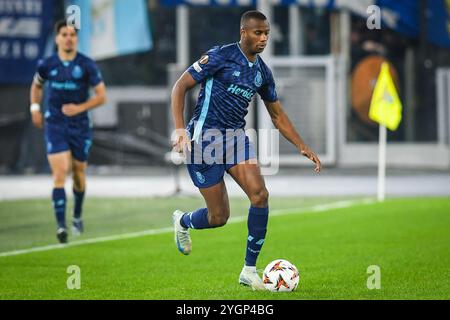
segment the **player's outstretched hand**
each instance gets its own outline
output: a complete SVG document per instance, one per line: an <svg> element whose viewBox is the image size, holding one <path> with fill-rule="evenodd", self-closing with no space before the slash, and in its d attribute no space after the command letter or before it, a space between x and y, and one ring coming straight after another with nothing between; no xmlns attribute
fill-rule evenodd
<svg viewBox="0 0 450 320"><path fill-rule="evenodd" d="M173 146L173 151L175 152L182 153L186 158L186 152L187 150L191 151L191 145L189 137L185 129L184 128L182 129L176 129L175 132L175 138L174 138L172 146Z"/></svg>
<svg viewBox="0 0 450 320"><path fill-rule="evenodd" d="M62 111L64 115L71 117L83 112L84 110L79 106L75 104L64 104L62 107Z"/></svg>
<svg viewBox="0 0 450 320"><path fill-rule="evenodd" d="M35 111L31 112L32 117L32 121L35 126L36 127L40 129L44 128L43 127L43 117L41 112L39 111Z"/></svg>
<svg viewBox="0 0 450 320"><path fill-rule="evenodd" d="M300 151L302 155L303 155L312 161L316 164L314 171L318 174L321 170L322 165L317 155L311 150L310 150L308 146L303 146Z"/></svg>

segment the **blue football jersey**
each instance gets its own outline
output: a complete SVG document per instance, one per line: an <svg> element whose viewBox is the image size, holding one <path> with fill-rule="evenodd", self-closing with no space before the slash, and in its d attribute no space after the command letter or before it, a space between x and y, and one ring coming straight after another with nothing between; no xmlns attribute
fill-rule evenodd
<svg viewBox="0 0 450 320"><path fill-rule="evenodd" d="M34 78L38 83L42 84L46 83L46 89L45 104L47 108L45 115L46 119L50 118L55 119L63 119L67 118L61 111L62 105L71 103L78 104L82 103L88 100L90 87L94 87L103 81L100 71L94 61L81 53L77 53L76 57L71 61L62 61L57 54L51 56L38 62L37 71ZM87 112L82 113L70 118L75 120L87 118Z"/></svg>
<svg viewBox="0 0 450 320"><path fill-rule="evenodd" d="M242 51L238 43L234 43L220 47L213 47L187 70L197 83L202 84L194 114L187 127L194 141L207 129L243 129L245 125L245 117L248 112L247 108L256 92L264 101L273 102L278 100L272 73L261 57L257 56L257 60L253 63L248 60Z"/></svg>

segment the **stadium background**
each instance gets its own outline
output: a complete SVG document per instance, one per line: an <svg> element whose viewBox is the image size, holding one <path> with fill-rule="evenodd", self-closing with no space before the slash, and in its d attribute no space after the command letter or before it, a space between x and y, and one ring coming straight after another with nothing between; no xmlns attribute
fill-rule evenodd
<svg viewBox="0 0 450 320"><path fill-rule="evenodd" d="M139 23L127 28L130 32L129 38L139 39L121 51L119 47L106 54L94 50L109 45L101 33L124 33L118 25L112 32L101 27L111 16L104 13L113 2L93 1L96 11L88 6L89 1L30 1L44 6L40 16L6 4L25 1L2 1L2 22L13 16L16 24L6 25L1 35L2 46L0 86L0 128L1 136L0 173L48 173L43 144L43 132L32 127L28 110L29 100L28 91L37 58L47 55L53 51L51 28L54 20L63 18L69 4L80 4L83 19L93 23L84 23L80 33L80 49L96 57L109 89L109 105L94 111L95 134L90 166L166 166L164 155L169 146L170 126L168 99L171 86L179 73L213 45L237 41L239 18L244 11L258 7L268 12L272 25L271 43L263 56L271 62L279 79L278 90L289 114L313 148L333 167L373 166L377 164L378 127L367 119L368 101L377 71L369 62L362 66L357 79L353 79L357 65L370 55L383 56L392 63L404 108L402 123L397 131L389 133L388 165L447 169L450 164L449 147L448 67L450 63L447 13L449 9L445 1L428 1L429 11L425 10L427 1L402 1L402 6L393 1L378 1L382 9L397 19L389 24L383 23L381 30L368 30L366 26L367 8L373 1L343 1L320 6L318 1L301 6L292 1L279 1L279 5L270 5L268 1L241 1L258 6L242 6L232 0L229 5L179 5L190 1L132 1L122 9L122 24L136 10L141 10L134 17ZM250 128L269 127L260 106L252 108L247 120ZM308 162L288 158L295 150L282 140L280 147L285 164L297 166ZM27 19L34 19L41 32L27 37L26 32L14 28ZM31 60L26 49L31 41L39 48ZM287 57L303 57L294 63L283 64ZM189 102L188 114L193 111L195 91ZM88 48L89 41L97 43L97 48Z"/></svg>
<svg viewBox="0 0 450 320"><path fill-rule="evenodd" d="M429 268L441 271L447 265L449 242L448 215L450 188L450 2L442 0L370 0L354 1L232 0L228 1L138 0L83 0L73 1L39 0L0 0L0 221L1 253L54 243L53 220L49 198L52 183L46 159L43 132L32 126L29 111L29 90L37 59L54 51L52 28L54 21L65 17L67 6L74 4L81 6L80 50L96 58L107 86L108 103L93 112L94 138L88 171L88 238L106 236L156 227L169 227L172 207L184 201L190 209L202 205L198 192L193 186L183 166L175 166L166 160L170 145L171 124L169 98L172 85L179 74L213 45L235 42L239 39L239 18L246 10L261 9L269 18L272 28L269 44L262 57L273 67L281 102L302 136L320 156L325 165L321 175L315 176L310 163L296 154L295 148L280 140L280 171L265 178L275 209L298 208L377 196L378 126L367 119L370 98L379 68L380 58L388 60L403 104L403 119L398 130L388 133L386 190L388 199L399 198L396 211L391 215L387 204L382 209L386 233L414 208L424 209L413 222L429 227L428 231L442 237L438 242L443 254L440 267L431 260ZM248 128L271 128L270 120L260 101L254 100L247 118ZM391 231L399 236L403 232L410 246L404 245L405 251L422 253L428 250L427 242L411 229ZM245 194L226 176L229 193L238 218L246 212ZM369 30L366 25L368 7L374 3L381 7L383 16L381 30ZM404 297L448 297L449 287L448 280L428 295L413 294L415 286L406 286ZM51 292L27 295L25 290L2 297L68 298ZM27 288L26 283L9 285L15 274L4 271L3 288ZM373 297L356 292L335 295L317 294L317 298ZM186 112L187 117L193 112L197 90L188 97ZM270 147L263 141L258 141L260 156ZM358 241L373 230L369 226L360 236L349 232ZM427 204L429 197L441 197L442 203ZM20 270L19 262L2 270ZM266 261L275 254L268 244ZM436 279L427 278L430 285L437 284ZM312 225L305 233L316 234ZM366 211L375 213L381 210L377 207ZM179 289L187 297L198 297ZM401 292L386 297L403 297ZM356 209L350 215L358 221ZM336 242L336 256L342 247ZM168 293L161 298L179 297ZM148 297L130 293L128 297ZM211 295L218 298L230 296Z"/></svg>

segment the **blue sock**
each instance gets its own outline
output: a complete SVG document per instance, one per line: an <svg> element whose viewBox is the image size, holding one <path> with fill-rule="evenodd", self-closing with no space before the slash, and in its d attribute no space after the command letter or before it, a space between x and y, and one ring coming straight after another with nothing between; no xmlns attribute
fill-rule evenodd
<svg viewBox="0 0 450 320"><path fill-rule="evenodd" d="M183 227L185 228L200 229L204 229L213 228L216 226L211 226L208 221L208 212L207 208L202 208L195 211L184 214L180 222Z"/></svg>
<svg viewBox="0 0 450 320"><path fill-rule="evenodd" d="M58 228L66 228L65 218L66 200L66 196L65 189L63 188L54 188L52 194L53 205L57 222Z"/></svg>
<svg viewBox="0 0 450 320"><path fill-rule="evenodd" d="M82 214L82 208L84 197L85 192L84 191L80 192L73 189L74 199L74 215L73 215L75 219L80 219Z"/></svg>
<svg viewBox="0 0 450 320"><path fill-rule="evenodd" d="M260 251L264 242L267 228L269 208L259 208L251 206L249 210L249 214L247 224L249 233L247 241L247 247L245 261L245 266L256 266L256 261L258 257Z"/></svg>

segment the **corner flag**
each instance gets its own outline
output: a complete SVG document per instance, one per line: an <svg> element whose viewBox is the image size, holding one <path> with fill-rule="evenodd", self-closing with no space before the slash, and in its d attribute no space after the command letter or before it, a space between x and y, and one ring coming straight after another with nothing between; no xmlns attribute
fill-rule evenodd
<svg viewBox="0 0 450 320"><path fill-rule="evenodd" d="M389 70L389 65L387 62L383 62L381 68L375 87L371 101L369 113L369 117L376 122L385 126L392 131L396 130L402 118L402 105L400 100Z"/></svg>
<svg viewBox="0 0 450 320"><path fill-rule="evenodd" d="M378 201L384 201L386 192L385 188L386 172L386 162L387 128L393 131L397 129L402 117L402 106L389 70L389 65L387 62L383 62L381 66L381 70L376 83L371 102L369 113L369 117L373 120L379 123L379 138L378 171L378 180L377 195Z"/></svg>

